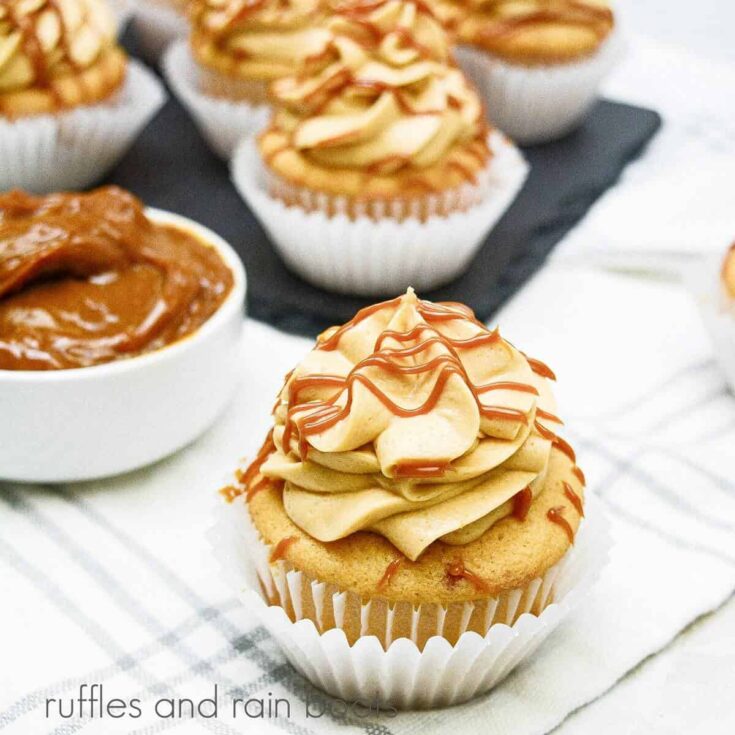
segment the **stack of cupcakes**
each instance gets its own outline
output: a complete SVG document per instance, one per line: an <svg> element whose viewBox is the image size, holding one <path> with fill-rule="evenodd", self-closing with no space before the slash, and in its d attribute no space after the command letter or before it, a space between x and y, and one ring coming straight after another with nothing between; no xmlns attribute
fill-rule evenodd
<svg viewBox="0 0 735 735"><path fill-rule="evenodd" d="M137 135L162 105L164 96L161 86L143 66L128 59L115 40L116 24L112 13L103 0L68 0L64 2L8 0L0 6L0 189L20 187L38 192L84 187L102 176L123 155Z"/></svg>
<svg viewBox="0 0 735 735"><path fill-rule="evenodd" d="M528 170L516 147L489 127L478 95L453 61L445 31L423 3L382 0L368 3L352 2L339 6L323 25L329 35L324 52L314 56L299 73L274 82L270 90L276 109L269 127L256 140L245 139L233 158L233 179L290 268L317 285L335 291L368 295L400 291L410 285L429 290L461 274L522 185Z"/></svg>
<svg viewBox="0 0 735 735"><path fill-rule="evenodd" d="M423 302L411 290L403 296L368 308L344 325L321 334L313 351L288 375L274 410L274 426L255 461L223 491L231 503L213 537L219 555L250 607L260 614L294 665L320 687L349 701L382 701L406 708L456 704L495 685L555 627L578 593L590 583L606 553L605 533L598 518L586 519L585 479L572 449L557 433L561 424L549 385L554 375L546 365L525 355L478 321L466 306Z"/></svg>
<svg viewBox="0 0 735 735"><path fill-rule="evenodd" d="M595 100L600 83L620 54L621 45L612 11L604 0L447 0L433 0L432 5L458 43L457 56L464 69L483 94L493 122L516 141L523 144L541 143L563 136L579 124Z"/></svg>
<svg viewBox="0 0 735 735"><path fill-rule="evenodd" d="M212 148L227 159L242 136L262 126L268 120L267 89L269 83L302 67L307 61L326 54L330 35L320 24L323 12L320 0L265 0L258 2L243 0L194 0L190 6L191 26L190 42L180 41L171 46L164 59L164 71L171 86L189 111Z"/></svg>

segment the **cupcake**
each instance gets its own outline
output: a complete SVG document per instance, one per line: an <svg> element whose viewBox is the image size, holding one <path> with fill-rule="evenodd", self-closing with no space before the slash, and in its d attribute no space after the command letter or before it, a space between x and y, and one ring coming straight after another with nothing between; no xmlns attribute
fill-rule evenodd
<svg viewBox="0 0 735 735"><path fill-rule="evenodd" d="M9 0L0 6L0 188L22 187L35 190L80 187L103 175L121 155L164 100L161 88L152 75L128 60L115 40L116 24L110 8L100 0L66 0L62 2Z"/></svg>
<svg viewBox="0 0 735 735"><path fill-rule="evenodd" d="M453 278L465 268L486 235L514 197L525 177L526 167L514 146L489 128L478 95L451 58L447 34L423 4L397 0L342 5L326 23L331 36L327 53L313 60L302 73L279 79L270 88L276 112L257 142L244 141L233 162L233 177L288 265L303 277L324 288L366 295L402 290L412 284L427 290Z"/></svg>
<svg viewBox="0 0 735 735"><path fill-rule="evenodd" d="M189 47L183 42L176 44L169 50L164 63L166 73L177 94L188 108L210 144L222 156L229 157L236 143L243 134L264 124L266 119L268 84L282 76L293 73L309 61L326 53L330 35L320 24L323 11L320 0L265 0L261 2L250 2L246 0L194 0L190 7L192 29Z"/></svg>
<svg viewBox="0 0 735 735"><path fill-rule="evenodd" d="M410 289L404 296L362 310L351 322L321 334L313 351L288 375L273 412L274 425L257 457L223 492L230 502L230 555L242 560L233 567L237 581L285 649L305 652L290 657L300 670L332 694L348 698L380 697L404 706L430 706L461 701L492 686L559 619L570 592L593 568L589 534L574 548L586 510L585 479L570 445L557 434L561 425L549 384L555 377L546 365L521 353L460 304L422 302ZM363 654L357 679L330 679L330 671L348 671L347 660ZM417 673L430 666L431 691L425 691Z"/></svg>
<svg viewBox="0 0 735 735"><path fill-rule="evenodd" d="M599 84L614 62L620 50L612 11L605 0L477 0L434 0L433 7L456 38L458 60L483 94L493 122L516 141L525 144L544 142L564 135L578 125L595 100Z"/></svg>

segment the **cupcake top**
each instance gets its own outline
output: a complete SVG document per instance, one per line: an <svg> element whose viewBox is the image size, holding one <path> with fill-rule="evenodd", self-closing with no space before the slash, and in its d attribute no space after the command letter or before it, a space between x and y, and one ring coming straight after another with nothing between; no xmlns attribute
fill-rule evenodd
<svg viewBox="0 0 735 735"><path fill-rule="evenodd" d="M223 74L241 79L269 81L294 72L310 59L324 53L330 37L328 31L318 26L323 10L321 0L194 0L190 7L192 23L191 45L195 58L203 65Z"/></svg>
<svg viewBox="0 0 735 735"><path fill-rule="evenodd" d="M331 36L327 52L313 61L303 73L281 79L271 85L271 94L277 109L270 127L260 139L261 152L270 169L290 183L326 193L356 197L409 196L445 190L474 180L489 158L486 139L488 129L479 98L450 57L447 36L434 16L421 4L399 0L342 4L326 24Z"/></svg>
<svg viewBox="0 0 735 735"><path fill-rule="evenodd" d="M723 263L722 272L722 280L726 293L730 298L735 299L735 244L733 244L726 255Z"/></svg>
<svg viewBox="0 0 735 735"><path fill-rule="evenodd" d="M569 449L553 432L559 423L548 381L554 375L543 364L528 358L474 318L470 310L458 304L435 304L420 300L410 291L402 297L363 310L348 324L322 333L314 350L289 374L274 410L275 428L249 479L261 478L248 486L250 497L271 482L282 482L284 511L297 527L319 542L332 542L366 530L385 538L408 559L417 560L434 542L460 547L474 542L499 521L514 513L525 516L545 484L553 445Z"/></svg>
<svg viewBox="0 0 735 735"><path fill-rule="evenodd" d="M0 4L0 113L10 116L43 112L96 101L107 96L118 87L124 76L124 56L116 44L116 23L110 10L103 0L6 0Z"/></svg>
<svg viewBox="0 0 735 735"><path fill-rule="evenodd" d="M614 25L613 14L606 0L435 0L437 12L448 27L454 31L459 41L479 46L493 54L517 63L528 64L539 64L569 61L593 53L608 36Z"/></svg>

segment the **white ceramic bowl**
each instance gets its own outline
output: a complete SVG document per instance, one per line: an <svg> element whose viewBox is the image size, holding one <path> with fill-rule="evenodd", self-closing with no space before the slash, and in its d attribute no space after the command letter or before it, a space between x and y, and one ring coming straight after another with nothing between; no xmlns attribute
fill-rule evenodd
<svg viewBox="0 0 735 735"><path fill-rule="evenodd" d="M217 311L194 334L154 352L124 360L86 368L52 371L0 371L0 479L25 482L69 482L110 476L139 468L169 455L195 439L212 424L232 394L238 374L246 280L245 271L235 251L217 234L183 217L151 208L146 214L155 222L174 225L189 231L217 250L234 275L234 288Z"/></svg>

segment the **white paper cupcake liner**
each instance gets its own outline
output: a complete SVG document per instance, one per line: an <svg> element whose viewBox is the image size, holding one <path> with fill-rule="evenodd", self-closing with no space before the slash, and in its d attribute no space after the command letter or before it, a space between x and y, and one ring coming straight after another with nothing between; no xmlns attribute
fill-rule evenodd
<svg viewBox="0 0 735 735"><path fill-rule="evenodd" d="M702 319L710 337L716 357L733 392L735 392L735 299L728 298L721 280L722 264L725 250L724 247L721 255L704 258L698 263L687 266L685 280L699 308Z"/></svg>
<svg viewBox="0 0 735 735"><path fill-rule="evenodd" d="M161 108L166 98L162 85L153 74L138 62L131 60L128 66L127 77L122 89L111 99L95 105L76 108L56 115L40 115L12 121L0 121L0 190L19 188L38 193L85 188L103 177L124 155L142 130Z"/></svg>
<svg viewBox="0 0 735 735"><path fill-rule="evenodd" d="M610 544L609 525L597 500L587 495L586 516L578 530L575 545L560 562L522 590L507 594L506 621L492 623L484 637L474 632L463 632L453 646L441 634L447 608L440 608L436 618L436 635L427 639L421 650L408 636L389 641L372 635L360 637L352 646L339 624L339 610L344 608L346 593L332 592L323 584L306 581L300 572L288 571L284 562L268 565L269 549L261 543L242 498L219 508L218 521L209 535L217 559L246 606L256 614L280 646L291 664L317 687L347 702L378 702L403 709L431 708L458 704L493 688L542 643L593 585L606 562ZM337 626L322 633L309 618L292 622L283 607L267 604L262 592L274 588L297 620L305 591L324 610L331 606ZM538 616L529 612L535 605L553 599ZM361 620L368 621L371 603L362 605ZM467 624L473 609L469 602L463 619ZM388 607L388 618L395 612Z"/></svg>
<svg viewBox="0 0 735 735"><path fill-rule="evenodd" d="M132 6L133 23L137 44L137 49L142 58L151 63L157 63L168 46L177 39L185 38L189 31L189 25L184 14L158 0L126 0Z"/></svg>
<svg viewBox="0 0 735 735"><path fill-rule="evenodd" d="M519 144L535 144L559 138L569 132L580 123L596 99L600 83L622 54L623 45L620 33L615 31L593 55L577 62L539 67L530 67L506 62L475 47L460 45L454 50L459 64L481 93L490 120Z"/></svg>
<svg viewBox="0 0 735 735"><path fill-rule="evenodd" d="M225 159L229 159L239 141L249 133L257 131L266 124L271 110L267 105L254 105L244 101L233 101L205 94L200 88L201 76L196 63L191 54L186 41L176 41L165 52L163 58L163 72L170 86L178 98L187 109L203 136L215 153Z"/></svg>
<svg viewBox="0 0 735 735"><path fill-rule="evenodd" d="M481 201L465 211L458 211L446 216L432 216L424 221L414 218L399 220L391 217L390 210L376 221L374 212L353 219L341 212L330 217L321 211L307 211L320 208L319 194L315 194L301 206L289 206L269 195L269 181L254 138L250 136L242 141L233 157L232 174L234 183L267 232L272 242L288 267L308 281L324 289L356 295L377 296L402 292L409 286L426 291L453 280L465 270L491 231L516 197L526 179L528 166L517 148L498 132L492 132L488 142L493 153L486 175L482 177ZM468 197L477 195L476 187L469 186L470 192L446 195ZM445 207L444 199L436 198L436 208ZM343 213L347 209L346 199L341 206ZM331 209L336 198L330 197L329 202Z"/></svg>

